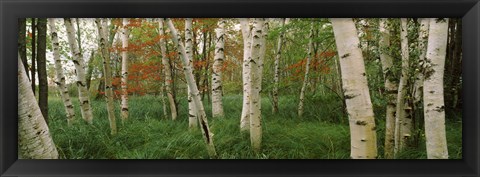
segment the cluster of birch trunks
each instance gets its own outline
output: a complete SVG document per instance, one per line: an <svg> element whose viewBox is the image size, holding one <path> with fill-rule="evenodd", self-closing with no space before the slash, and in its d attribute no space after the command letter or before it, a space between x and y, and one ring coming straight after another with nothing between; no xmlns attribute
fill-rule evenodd
<svg viewBox="0 0 480 177"><path fill-rule="evenodd" d="M342 86L350 128L351 159L377 159L377 130L368 85L364 61L357 30L354 21L349 18L331 18L331 22L340 65ZM448 18L424 18L420 20L421 26L419 32L418 47L421 52L419 60L421 70L416 74L415 91L415 101L423 100L427 155L429 159L444 159L448 157L445 127L445 108L443 88L444 67L446 55L448 31ZM385 49L389 48L391 32L388 28L387 19L379 20L379 52L388 102L386 106L384 158L395 158L397 154L405 148L408 140L412 135L412 120L408 116L409 107L405 100L409 62L409 47L406 19L401 19L401 46L402 66L401 77L396 80L391 73L393 58ZM261 18L244 18L238 20L243 39L243 63L242 68L243 90L243 106L239 122L240 130L249 134L252 148L256 152L260 152L262 147L261 94L263 65L267 48L266 42L271 19ZM188 88L188 111L189 127L202 132L207 151L211 158L217 157L213 134L209 127L208 120L193 73L192 18L185 18L185 34L181 36L171 18L157 18L160 37L169 34L171 38L160 38L161 59L164 69L164 84L172 120L177 119L177 110L172 92L170 67L166 50L167 40L171 40L175 45L182 62L184 75ZM22 57L19 52L18 63L18 72L19 157L27 159L55 159L59 157L45 120L36 101L31 85L33 81L28 77ZM56 81L66 112L65 116L69 126L75 117L72 101L69 95L60 57L58 36L55 25L62 19L67 31L69 48L75 68L76 78L75 83L77 87L82 119L89 124L98 119L93 116L90 98L85 77L85 62L76 37L76 30L69 18L57 19L48 19L55 67ZM116 118L114 112L114 107L110 50L111 44L108 34L107 19L98 17L95 21L98 32L98 44L103 62L103 72L105 83L105 97L111 133L113 137L117 132ZM222 99L222 63L225 58L224 50L225 42L225 19L219 19L215 31L215 44L212 80L212 118L224 118ZM121 31L122 50L121 87L121 123L128 121L128 96L127 92L128 64L128 19L123 19ZM274 54L274 71L272 96L274 113L279 111L278 92L281 53L285 30L279 34ZM298 107L298 116L302 117L304 110L305 89L309 75L309 64L313 56L312 36L315 30L312 25L309 34L307 61ZM280 25L288 24L290 19L280 19Z"/></svg>

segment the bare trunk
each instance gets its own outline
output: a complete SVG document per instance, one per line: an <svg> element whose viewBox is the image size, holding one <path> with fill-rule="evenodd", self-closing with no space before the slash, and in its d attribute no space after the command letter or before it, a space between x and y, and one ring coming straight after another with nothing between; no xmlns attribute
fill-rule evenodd
<svg viewBox="0 0 480 177"><path fill-rule="evenodd" d="M39 89L39 105L42 113L48 125L48 88L47 73L46 66L47 68L46 59L46 45L47 39L46 41L47 25L47 19L45 18L39 18L38 21L38 26L37 53L38 67Z"/></svg>
<svg viewBox="0 0 480 177"><path fill-rule="evenodd" d="M425 131L427 155L428 159L448 159L448 153L445 128L445 113L443 81L446 52L447 38L448 34L448 18L442 19L430 19L429 26L429 33L427 50L426 59L424 88L423 89L425 127Z"/></svg>
<svg viewBox="0 0 480 177"><path fill-rule="evenodd" d="M394 137L395 129L395 122L396 102L395 98L398 92L398 86L394 80L393 68L393 60L389 53L390 45L390 32L386 25L388 19L382 18L379 25L380 27L380 39L379 43L380 57L385 83L384 81L386 96L387 103L386 110L386 123L385 134L384 155L386 159L392 159L394 154L394 145L395 141Z"/></svg>
<svg viewBox="0 0 480 177"><path fill-rule="evenodd" d="M278 38L277 44L277 48L275 52L274 71L274 85L272 91L272 101L273 99L272 113L274 114L278 112L278 96L279 78L280 62L282 46L283 42L284 34L284 30L282 30ZM281 27L283 27L285 23L286 19L284 17L281 21Z"/></svg>
<svg viewBox="0 0 480 177"><path fill-rule="evenodd" d="M122 31L122 66L121 73L122 71L121 86L122 91L121 98L121 115L122 123L126 120L127 120L129 115L128 106L128 86L127 88L128 80L128 52L127 54L128 46L128 38L129 34L128 29L128 20L127 18L123 18L123 26L124 24Z"/></svg>
<svg viewBox="0 0 480 177"><path fill-rule="evenodd" d="M63 72L62 61L60 57L59 48L58 35L56 29L55 22L55 18L50 18L49 20L48 18L52 40L53 56L55 64L56 77L56 81L55 82L59 89L60 94L65 108L68 126L71 126L75 116L75 113L73 105L69 95L68 89L66 85L66 80Z"/></svg>
<svg viewBox="0 0 480 177"><path fill-rule="evenodd" d="M407 86L408 79L410 75L409 72L409 58L407 30L407 19L402 17L401 22L401 30L400 34L401 42L402 67L397 96L396 111L395 130L395 135L394 158L401 151L406 147L408 141L411 136L412 122L411 116L409 114L410 106L406 100L406 96L408 91Z"/></svg>
<svg viewBox="0 0 480 177"><path fill-rule="evenodd" d="M418 65L419 71L416 71L416 77L414 85L414 93L412 94L414 97L414 104L418 103L421 99L422 98L423 86L424 77L423 72L423 64L425 63L425 59L428 35L429 23L429 18L420 18L420 25L418 43L418 47L420 51L420 55L418 61Z"/></svg>
<svg viewBox="0 0 480 177"><path fill-rule="evenodd" d="M351 159L375 159L377 156L377 148L376 129L374 115L368 87L367 78L365 72L364 62L361 49L359 47L359 41L354 22L349 18L336 18L331 19L338 53L340 60L343 87L349 119L351 142Z"/></svg>
<svg viewBox="0 0 480 177"><path fill-rule="evenodd" d="M222 18L218 23L218 28L216 32L216 41L215 51L214 62L212 70L213 70L212 83L212 113L213 117L219 117L223 118L224 116L223 106L222 99L222 77L223 61L225 57L224 52L224 28L225 22Z"/></svg>
<svg viewBox="0 0 480 177"><path fill-rule="evenodd" d="M298 116L301 117L303 116L304 108L304 101L305 91L308 81L308 77L310 65L311 58L313 57L313 37L314 25L312 24L309 36L309 46L307 60L305 68L305 73L303 82L302 87L300 92L300 96L298 108Z"/></svg>
<svg viewBox="0 0 480 177"><path fill-rule="evenodd" d="M65 18L64 21L67 31L68 40L73 58L73 62L75 66L77 78L76 83L78 90L78 95L80 103L82 117L87 123L92 124L93 122L93 118L92 111L90 103L89 93L86 87L85 71L84 68L85 66L83 56L78 47L75 38L75 30L69 18Z"/></svg>
<svg viewBox="0 0 480 177"><path fill-rule="evenodd" d="M173 80L172 77L170 64L167 57L166 44L164 30L164 21L161 17L159 20L159 33L161 37L159 43L160 41L160 45L162 56L162 63L165 75L164 82L165 84L165 88L169 103L172 119L172 120L176 120L177 116L177 111L172 89Z"/></svg>
<svg viewBox="0 0 480 177"><path fill-rule="evenodd" d="M32 48L31 57L32 62L31 69L31 85L33 92L34 96L36 93L36 66L36 28L36 18L32 18L32 37L31 44Z"/></svg>
<svg viewBox="0 0 480 177"><path fill-rule="evenodd" d="M196 112L196 116L197 114L199 119L198 119L206 145L207 150L211 158L216 158L217 156L215 148L213 141L213 133L210 131L208 123L208 119L207 119L203 104L201 101L200 96L197 85L195 84L195 80L192 72L192 68L188 64L188 57L185 48L182 43L178 42L180 37L178 33L171 20L167 19L168 26L171 32L173 41L178 47L179 52L181 57L184 68L184 72L186 79L187 83L190 87L195 108Z"/></svg>
<svg viewBox="0 0 480 177"><path fill-rule="evenodd" d="M251 129L250 128L250 89L249 91L250 83L250 63L249 59L251 55L251 48L252 44L251 37L251 31L250 20L247 18L240 19L243 41L244 49L242 70L243 90L243 102L241 118L240 123L240 131L242 132L246 132Z"/></svg>
<svg viewBox="0 0 480 177"><path fill-rule="evenodd" d="M19 18L18 21L18 26L19 30L18 37L18 52L21 58L21 60L25 69L26 72L28 72L28 65L26 53L26 18ZM27 78L30 79L30 77L27 73Z"/></svg>
<svg viewBox="0 0 480 177"><path fill-rule="evenodd" d="M105 83L105 96L107 104L107 109L108 115L111 131L111 135L113 135L117 133L116 121L114 110L113 93L112 81L112 77L110 65L110 54L108 51L106 32L105 27L106 29L106 24L105 19L101 19L97 18L95 21L96 24L98 29L99 39L99 46L101 51L101 55L103 59L103 64Z"/></svg>
<svg viewBox="0 0 480 177"><path fill-rule="evenodd" d="M185 47L187 58L188 63L186 64L190 67L193 67L193 62L192 37L192 18L186 18L185 21ZM192 94L191 89L189 85L187 85L188 102L189 116L189 127L190 129L199 127L198 126L198 116L196 113L195 106L192 99Z"/></svg>
<svg viewBox="0 0 480 177"><path fill-rule="evenodd" d="M49 129L42 115L39 107L33 94L32 89L19 54L18 61L18 153L19 159L58 159L58 153L49 131Z"/></svg>

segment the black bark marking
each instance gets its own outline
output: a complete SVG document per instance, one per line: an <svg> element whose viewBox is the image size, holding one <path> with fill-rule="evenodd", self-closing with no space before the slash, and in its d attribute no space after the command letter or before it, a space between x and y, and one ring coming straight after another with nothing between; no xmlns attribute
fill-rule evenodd
<svg viewBox="0 0 480 177"><path fill-rule="evenodd" d="M342 59L347 57L350 56L350 53L348 53L341 56Z"/></svg>
<svg viewBox="0 0 480 177"><path fill-rule="evenodd" d="M189 117L197 117L195 115L189 114Z"/></svg>
<svg viewBox="0 0 480 177"><path fill-rule="evenodd" d="M73 107L73 105L69 105L66 107L72 109Z"/></svg>
<svg viewBox="0 0 480 177"><path fill-rule="evenodd" d="M356 125L362 125L363 126L367 125L367 122L365 121L356 121L356 123L355 121Z"/></svg>
<svg viewBox="0 0 480 177"><path fill-rule="evenodd" d="M202 119L201 120L202 129L204 130L207 142L208 145L210 142L209 131L205 121Z"/></svg>
<svg viewBox="0 0 480 177"><path fill-rule="evenodd" d="M77 83L77 86L80 86L85 87L85 86L81 81L77 81L76 85Z"/></svg>
<svg viewBox="0 0 480 177"><path fill-rule="evenodd" d="M82 105L88 104L89 102L90 101L86 100L82 102Z"/></svg>
<svg viewBox="0 0 480 177"><path fill-rule="evenodd" d="M120 110L124 111L128 111L128 108L123 108Z"/></svg>
<svg viewBox="0 0 480 177"><path fill-rule="evenodd" d="M376 130L376 126L372 127L371 131L372 130Z"/></svg>
<svg viewBox="0 0 480 177"><path fill-rule="evenodd" d="M73 62L75 65L79 65L79 62L77 60L73 60Z"/></svg>
<svg viewBox="0 0 480 177"><path fill-rule="evenodd" d="M435 107L438 109L433 109L438 112L443 112L445 110L445 106L440 106L442 107Z"/></svg>
<svg viewBox="0 0 480 177"><path fill-rule="evenodd" d="M358 95L345 95L345 97L344 95L345 99L351 99L357 96Z"/></svg>

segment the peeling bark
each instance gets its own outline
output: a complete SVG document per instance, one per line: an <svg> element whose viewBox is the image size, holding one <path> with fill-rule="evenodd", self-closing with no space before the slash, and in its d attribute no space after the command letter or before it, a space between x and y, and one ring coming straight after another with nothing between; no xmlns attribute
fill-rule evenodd
<svg viewBox="0 0 480 177"><path fill-rule="evenodd" d="M222 98L222 78L223 60L225 59L224 50L224 31L225 21L221 18L218 23L218 28L216 31L216 39L214 62L212 69L213 69L212 84L212 115L215 119L215 117L220 117L220 118L224 117L223 105Z"/></svg>

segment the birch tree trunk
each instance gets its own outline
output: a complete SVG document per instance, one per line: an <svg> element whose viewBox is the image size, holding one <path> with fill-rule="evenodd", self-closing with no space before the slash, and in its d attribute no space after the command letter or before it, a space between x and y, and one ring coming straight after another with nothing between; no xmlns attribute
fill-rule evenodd
<svg viewBox="0 0 480 177"><path fill-rule="evenodd" d="M308 81L308 77L310 65L311 58L313 57L313 35L314 27L313 23L312 23L309 35L309 46L307 59L305 69L305 73L303 82L302 87L300 92L300 96L298 108L298 116L301 117L303 116L304 108L304 101L305 91Z"/></svg>
<svg viewBox="0 0 480 177"><path fill-rule="evenodd" d="M58 153L50 134L49 129L45 121L37 103L24 67L19 54L18 61L18 131L18 151L19 159L58 159Z"/></svg>
<svg viewBox="0 0 480 177"><path fill-rule="evenodd" d="M193 57L192 42L193 44L192 38L193 34L192 33L192 18L186 18L185 21L185 45L186 55L188 63L187 63L189 67L193 68ZM189 127L190 129L195 128L197 128L198 124L198 120L195 108L193 101L191 89L189 85L187 85L188 102L189 116Z"/></svg>
<svg viewBox="0 0 480 177"><path fill-rule="evenodd" d="M448 159L448 153L445 128L445 113L443 81L446 52L448 25L448 19L430 19L429 24L429 34L426 58L425 77L423 92L425 125L426 146L428 159Z"/></svg>
<svg viewBox="0 0 480 177"><path fill-rule="evenodd" d="M65 18L64 23L66 27L68 40L73 58L73 64L74 62L77 77L76 78L76 83L78 90L78 95L80 103L82 117L87 123L92 124L93 120L92 109L90 103L89 93L86 87L85 70L85 66L83 56L78 47L75 38L75 30L71 22L71 18Z"/></svg>
<svg viewBox="0 0 480 177"><path fill-rule="evenodd" d="M423 87L424 76L423 73L423 65L425 62L425 58L427 47L428 32L429 26L429 18L420 18L420 25L418 43L418 47L420 51L420 55L418 61L418 67L421 70L416 72L416 77L414 85L414 93L412 94L414 97L414 105L420 101L422 97Z"/></svg>
<svg viewBox="0 0 480 177"><path fill-rule="evenodd" d="M173 81L172 77L170 64L167 57L166 44L164 30L164 21L161 17L159 20L159 34L161 37L159 42L162 55L162 64L164 68L165 78L164 77L165 88L169 103L172 120L176 120L177 116L177 111L175 102L172 89L172 85Z"/></svg>
<svg viewBox="0 0 480 177"><path fill-rule="evenodd" d="M284 34L284 30L282 30L279 35L277 43L277 48L275 52L274 71L274 85L272 91L272 101L273 99L272 113L274 114L278 112L278 97L279 77L279 67L281 55L282 52L281 51L283 43ZM281 27L283 27L285 23L286 19L284 17L281 21Z"/></svg>
<svg viewBox="0 0 480 177"><path fill-rule="evenodd" d="M240 123L240 131L243 132L248 132L250 129L250 89L249 91L250 85L250 65L251 49L252 43L251 32L252 30L250 24L250 19L246 18L241 18L243 19L238 19L240 20L243 39L244 45L244 49L242 70L243 90L243 101L241 118Z"/></svg>
<svg viewBox="0 0 480 177"><path fill-rule="evenodd" d="M106 99L108 116L111 130L111 135L113 135L117 133L116 121L114 110L113 90L112 83L112 75L110 65L110 55L108 51L107 41L106 34L106 23L101 19L97 18L95 21L96 25L97 25L99 41L99 46L101 51L101 55L103 59L103 64L105 83L105 97Z"/></svg>
<svg viewBox="0 0 480 177"><path fill-rule="evenodd" d="M394 157L396 157L397 153L403 150L406 146L406 144L411 136L412 122L411 118L407 110L411 109L406 100L406 96L408 91L407 87L407 83L410 76L409 71L409 60L407 24L407 19L402 17L401 22L401 29L400 33L401 45L402 67L398 90L397 99L396 109L395 132L395 136Z"/></svg>
<svg viewBox="0 0 480 177"><path fill-rule="evenodd" d="M56 77L56 81L55 82L59 89L60 94L64 105L67 119L67 122L68 126L71 126L73 119L74 121L75 113L74 108L69 95L68 89L66 85L66 80L63 72L62 61L60 57L59 48L58 35L56 29L55 20L56 22L55 18L52 18L48 19L49 24L50 32L52 39L53 57L55 64Z"/></svg>
<svg viewBox="0 0 480 177"><path fill-rule="evenodd" d="M265 44L265 37L263 32L265 19L261 18L255 18L253 22L254 26L252 30L251 29L252 34L251 57L249 57L250 75L250 82L249 86L250 94L250 136L252 148L255 152L259 152L261 148L262 137L261 114L261 99L260 95L262 78L262 65L263 61L262 50Z"/></svg>
<svg viewBox="0 0 480 177"><path fill-rule="evenodd" d="M31 78L30 76L31 81L31 85L33 92L34 96L36 93L36 71L37 66L36 63L36 30L37 26L35 20L36 22L36 18L32 18L32 37L31 44L32 48L31 57L32 62L31 67Z"/></svg>
<svg viewBox="0 0 480 177"><path fill-rule="evenodd" d="M197 85L195 83L194 77L192 72L192 68L188 64L188 57L185 48L182 43L179 42L180 37L178 33L171 20L167 19L168 26L171 32L173 41L178 47L179 52L181 57L184 68L184 72L186 79L188 85L190 86L192 97L197 115L199 116L198 119L206 145L207 150L211 158L216 158L217 155L213 141L213 133L210 131L208 123L208 119L207 119L203 104L201 101L200 96Z"/></svg>
<svg viewBox="0 0 480 177"><path fill-rule="evenodd" d="M213 69L212 84L212 115L215 119L215 117L223 118L224 116L223 106L222 99L222 76L223 62L225 57L224 52L224 29L225 21L221 18L218 23L218 27L216 30L216 40L214 61L212 69Z"/></svg>
<svg viewBox="0 0 480 177"><path fill-rule="evenodd" d="M128 106L128 90L127 92L128 86L127 87L128 81L128 55L127 51L128 47L128 38L129 34L128 29L128 23L129 23L127 18L123 18L122 39L122 64L121 73L122 71L121 86L122 91L121 98L121 115L122 123L126 120L127 120L129 115Z"/></svg>
<svg viewBox="0 0 480 177"><path fill-rule="evenodd" d="M354 22L349 18L335 18L331 20L333 28L336 44L340 58L340 63L343 87L349 120L351 141L351 159L373 159L377 157L376 130L374 115L368 87L363 58L361 49L359 47L359 40Z"/></svg>
<svg viewBox="0 0 480 177"><path fill-rule="evenodd" d="M392 159L394 154L394 145L395 141L394 136L395 130L396 98L398 91L398 86L394 80L395 80L392 68L393 66L393 60L389 53L390 45L390 32L387 26L387 19L381 18L379 25L379 30L380 34L379 47L380 58L382 66L382 69L385 81L384 83L386 95L387 104L386 109L386 123L385 134L384 155L386 159Z"/></svg>

